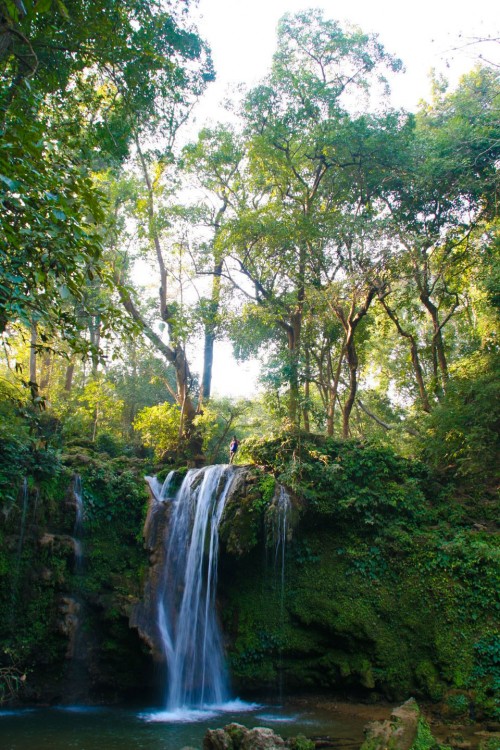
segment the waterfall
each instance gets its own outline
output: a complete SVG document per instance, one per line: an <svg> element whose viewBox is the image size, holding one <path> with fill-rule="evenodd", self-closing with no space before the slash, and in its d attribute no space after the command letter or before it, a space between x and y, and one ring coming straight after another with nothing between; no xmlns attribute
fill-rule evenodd
<svg viewBox="0 0 500 750"><path fill-rule="evenodd" d="M285 579L285 560L286 546L289 530L289 518L291 510L291 503L289 495L285 488L281 485L278 485L275 501L276 513L274 517L273 530L273 536L275 547L275 570L279 572L280 594L280 603L281 613L283 616Z"/></svg>
<svg viewBox="0 0 500 750"><path fill-rule="evenodd" d="M216 618L215 603L219 538L218 530L227 496L237 469L224 464L189 470L173 502L172 513L166 539L166 563L162 585L159 589L158 606L158 624L164 653L168 668L167 711L225 703L228 697L227 677L220 630Z"/></svg>
<svg viewBox="0 0 500 750"><path fill-rule="evenodd" d="M171 499L171 492L176 472L174 471L170 471L163 483L160 483L156 477L146 476L145 479L149 486L154 497L157 502L163 502L166 500Z"/></svg>
<svg viewBox="0 0 500 750"><path fill-rule="evenodd" d="M282 485L277 485L271 508L273 510L271 527L274 546L274 580L275 590L279 589L279 614L281 635L284 636L285 611L285 579L286 545L291 531L290 526L291 502L289 494ZM283 664L283 647L279 645L277 666L278 674L278 692L280 700L282 700L284 687L283 681L284 677Z"/></svg>
<svg viewBox="0 0 500 750"><path fill-rule="evenodd" d="M63 703L72 703L86 700L88 696L89 683L88 664L88 635L84 626L86 615L86 609L83 591L84 577L84 504L82 480L79 475L75 473L72 490L75 516L72 539L74 552L73 587L65 596L61 597L61 603L60 607L63 618L61 629L67 635L66 665L63 684Z"/></svg>

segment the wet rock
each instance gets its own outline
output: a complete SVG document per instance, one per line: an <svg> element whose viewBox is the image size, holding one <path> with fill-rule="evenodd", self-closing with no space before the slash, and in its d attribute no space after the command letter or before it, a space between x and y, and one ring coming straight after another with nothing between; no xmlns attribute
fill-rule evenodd
<svg viewBox="0 0 500 750"><path fill-rule="evenodd" d="M259 727L248 729L242 725L234 723L221 729L209 730L206 733L203 742L203 750L284 750L285 744L283 738L276 734L270 728Z"/></svg>
<svg viewBox="0 0 500 750"><path fill-rule="evenodd" d="M257 727L248 731L243 737L241 745L241 750L279 750L285 746L284 740L271 729L261 727Z"/></svg>
<svg viewBox="0 0 500 750"><path fill-rule="evenodd" d="M79 602L72 597L66 596L62 596L60 602L59 607L62 617L59 623L59 629L68 639L68 644L66 654L67 659L73 658L75 654L75 649L76 635L79 627L81 606Z"/></svg>
<svg viewBox="0 0 500 750"><path fill-rule="evenodd" d="M212 730L208 729L203 740L203 750L233 750L234 746L231 736L223 729L214 729Z"/></svg>
<svg viewBox="0 0 500 750"><path fill-rule="evenodd" d="M401 706L393 710L389 720L369 723L365 729L365 740L360 750L385 750L389 747L393 750L410 750L417 739L419 712L415 699L410 699Z"/></svg>
<svg viewBox="0 0 500 750"><path fill-rule="evenodd" d="M130 627L137 628L141 637L148 645L155 661L163 661L164 657L157 621L156 603L158 594L158 589L162 584L162 573L164 569L168 535L168 522L171 510L171 503L159 503L150 492L150 499L144 529L145 548L149 551L150 565L142 599L134 603L129 608L131 613L129 621Z"/></svg>

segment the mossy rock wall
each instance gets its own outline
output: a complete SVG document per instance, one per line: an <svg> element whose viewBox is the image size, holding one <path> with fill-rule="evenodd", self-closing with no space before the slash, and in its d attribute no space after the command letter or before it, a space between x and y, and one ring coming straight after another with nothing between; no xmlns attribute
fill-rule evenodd
<svg viewBox="0 0 500 750"><path fill-rule="evenodd" d="M255 498L255 488L264 487L264 480L257 477L238 505L234 497L234 526L228 514L225 519L226 528L248 527L242 520L246 510L255 529L260 508L260 530L250 549L231 538L221 559L220 580L221 613L227 638L231 671L238 690L270 688L283 690L328 689L365 697L399 700L414 694L453 707L460 695L462 715L495 715L498 710L500 647L496 626L499 609L498 535L467 517L454 522L457 511L446 505L453 502L421 467L381 451L350 443L336 444L332 442L311 445L306 455L302 445L302 472L294 477L275 444L269 451L273 458L262 462L264 447L261 443L259 457L266 470L293 481L293 537L287 542L284 576L266 525L266 509L261 507L263 494Z"/></svg>
<svg viewBox="0 0 500 750"><path fill-rule="evenodd" d="M51 703L116 701L151 688L154 675L147 649L128 622L131 608L141 591L142 575L147 563L142 541L142 529L147 497L144 485L145 466L142 461L131 458L112 458L88 446L78 446L47 464L40 460L41 472L28 464L25 478L13 477L11 489L1 497L0 534L0 636L2 647L0 658L0 702L12 700ZM82 478L85 513L83 539L74 541L73 537L76 517L75 478L77 474ZM83 570L77 570L75 552L79 540L83 545Z"/></svg>

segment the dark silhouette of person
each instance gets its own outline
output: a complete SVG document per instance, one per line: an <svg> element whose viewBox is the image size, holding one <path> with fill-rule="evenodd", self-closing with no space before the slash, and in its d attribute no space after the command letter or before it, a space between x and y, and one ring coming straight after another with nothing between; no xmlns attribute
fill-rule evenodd
<svg viewBox="0 0 500 750"><path fill-rule="evenodd" d="M236 437L237 436L233 436L230 444L230 448L229 450L230 454L229 463L232 464L234 460L234 458L239 446L239 442Z"/></svg>

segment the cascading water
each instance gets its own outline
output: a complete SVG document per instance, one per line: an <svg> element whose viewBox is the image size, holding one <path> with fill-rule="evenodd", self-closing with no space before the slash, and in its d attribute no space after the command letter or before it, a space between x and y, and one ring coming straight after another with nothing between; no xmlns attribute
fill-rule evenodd
<svg viewBox="0 0 500 750"><path fill-rule="evenodd" d="M66 655L67 660L64 678L64 694L63 703L70 703L87 700L89 685L88 662L88 635L84 627L86 616L85 600L82 591L84 580L84 501L82 481L80 476L76 473L73 483L73 493L75 518L72 538L74 554L74 568L73 589L61 599L61 610L64 616L64 630L68 639Z"/></svg>
<svg viewBox="0 0 500 750"><path fill-rule="evenodd" d="M169 675L168 683L167 710L171 712L181 709L223 704L228 698L228 687L221 635L216 616L215 603L219 539L218 530L227 496L237 470L225 464L189 470L174 500L168 533L164 579L159 590L158 607L158 623Z"/></svg>
<svg viewBox="0 0 500 750"><path fill-rule="evenodd" d="M272 505L272 537L274 544L274 584L279 593L279 611L282 633L284 632L285 610L285 578L286 546L290 531L291 500L289 494L282 485L278 485L275 494ZM278 692L281 700L283 696L283 677L284 673L282 667L283 659L282 646L278 650Z"/></svg>
<svg viewBox="0 0 500 750"><path fill-rule="evenodd" d="M157 502L163 502L166 500L171 499L171 492L176 472L171 470L162 484L156 477L146 476L145 479L149 486L154 497Z"/></svg>

